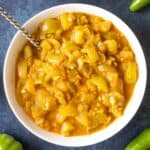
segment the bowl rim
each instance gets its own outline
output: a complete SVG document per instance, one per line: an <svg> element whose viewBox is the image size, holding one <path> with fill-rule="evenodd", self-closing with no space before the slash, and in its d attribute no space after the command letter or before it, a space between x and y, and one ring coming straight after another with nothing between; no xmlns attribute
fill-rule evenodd
<svg viewBox="0 0 150 150"><path fill-rule="evenodd" d="M3 82L5 94L9 105L16 117L23 126L34 135L43 140L57 145L64 146L79 147L83 146L87 146L92 145L97 143L102 142L110 138L116 134L126 126L134 116L139 108L142 102L146 88L147 82L147 69L146 58L145 58L143 50L139 41L134 33L128 25L121 19L113 13L108 10L90 4L78 3L65 3L67 4L62 4L50 7L37 13L32 17L27 20L23 25L24 26L25 26L31 22L40 15L45 13L46 12L51 11L55 9L59 9L65 7L79 7L77 6L83 7L94 8L98 10L98 9L104 12L108 15L112 16L125 25L132 35L138 44L138 46L142 53L144 57L143 64L145 65L143 66L144 72L144 78L145 76L143 83L144 88L140 96L141 96L139 101L136 107L130 116L124 124L118 129L113 130L111 134L105 135L101 140L97 140L99 139L95 136L95 137L90 136L93 134L89 134L89 137L93 137L91 139L91 141L86 142L88 141L82 142L84 141L78 143L78 141L73 143L73 142L71 139L72 143L71 143L68 141L67 140L64 142L57 141L52 139L50 140L41 135L37 132L33 131L33 129L29 127L28 126L23 120L23 119L19 117L12 103L7 90L6 76L7 72L6 70L8 58L11 52L11 48L16 38L20 33L20 31L16 32L16 33L13 37L10 43L5 56L3 68ZM102 130L98 131L96 132L102 132L100 131ZM70 136L68 139L70 138L71 140ZM74 139L76 138L74 137L73 137ZM128 39L127 36L126 38ZM80 10L79 12L81 12ZM130 100L131 102L131 99Z"/></svg>

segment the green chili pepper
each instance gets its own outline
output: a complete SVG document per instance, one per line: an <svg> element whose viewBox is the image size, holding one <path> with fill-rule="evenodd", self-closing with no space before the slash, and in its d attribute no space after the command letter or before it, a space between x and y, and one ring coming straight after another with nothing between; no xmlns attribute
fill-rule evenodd
<svg viewBox="0 0 150 150"><path fill-rule="evenodd" d="M0 150L23 150L22 144L14 139L13 137L7 134L0 134Z"/></svg>
<svg viewBox="0 0 150 150"><path fill-rule="evenodd" d="M140 133L137 137L126 146L125 150L149 150L150 148L150 128L148 128L146 129Z"/></svg>
<svg viewBox="0 0 150 150"><path fill-rule="evenodd" d="M150 5L150 0L132 0L130 7L130 11L134 12L139 10L146 6Z"/></svg>

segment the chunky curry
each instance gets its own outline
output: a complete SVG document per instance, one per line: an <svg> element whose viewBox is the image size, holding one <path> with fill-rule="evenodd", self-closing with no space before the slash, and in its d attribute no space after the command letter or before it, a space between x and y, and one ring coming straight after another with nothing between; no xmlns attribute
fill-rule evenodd
<svg viewBox="0 0 150 150"><path fill-rule="evenodd" d="M40 41L41 50L35 50L28 42L19 54L16 66L17 70L16 77L16 92L17 100L24 110L34 121L41 128L67 136L81 135L88 134L106 127L115 119L123 115L126 106L133 92L138 76L138 69L134 54L126 38L111 22L99 17L91 15L79 13L65 13L55 18L48 18L41 23L34 35L36 39Z"/></svg>

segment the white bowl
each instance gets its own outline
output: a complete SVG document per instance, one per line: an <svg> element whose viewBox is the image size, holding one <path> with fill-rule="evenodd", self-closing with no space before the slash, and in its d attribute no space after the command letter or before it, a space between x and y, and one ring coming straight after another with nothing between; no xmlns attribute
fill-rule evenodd
<svg viewBox="0 0 150 150"><path fill-rule="evenodd" d="M31 32L33 32L40 22L46 18L58 16L60 14L66 12L82 12L91 14L103 17L105 19L112 21L115 26L125 35L129 42L135 54L136 59L139 69L139 75L138 80L135 87L134 92L126 108L123 116L116 120L106 128L95 133L88 135L72 137L64 137L60 135L54 133L48 132L40 128L25 114L23 110L18 104L16 100L15 91L15 71L16 59L19 52L26 41L20 32L17 32L10 44L5 58L3 74L4 87L7 99L10 106L12 110L20 122L31 132L35 135L44 140L58 145L76 147L81 146L85 146L101 142L111 137L117 133L128 124L137 111L142 101L146 85L147 75L146 63L141 46L135 35L129 27L120 19L114 15L110 12L101 8L85 4L64 4L66 5L61 5L50 8L43 11L39 13L27 21L23 26Z"/></svg>

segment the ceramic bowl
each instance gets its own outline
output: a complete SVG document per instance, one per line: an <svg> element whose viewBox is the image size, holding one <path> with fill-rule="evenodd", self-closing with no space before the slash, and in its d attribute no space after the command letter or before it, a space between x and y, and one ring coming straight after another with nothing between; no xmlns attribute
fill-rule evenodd
<svg viewBox="0 0 150 150"><path fill-rule="evenodd" d="M17 32L13 38L10 44L5 58L3 74L4 87L6 96L9 104L12 110L18 119L24 126L26 128L32 133L42 139L48 142L63 146L68 146L75 147L91 145L96 143L101 142L111 137L117 133L126 126L133 117L137 111L142 101L146 85L147 76L147 72L145 58L140 44L138 40L133 32L126 23L125 23L119 18L115 15L108 11L98 7L85 4L65 4L63 5L59 5L45 10L37 14L26 22L24 26L29 32L33 32L41 21L47 18L51 17L55 17L65 12L81 12L96 15L102 17L107 20L109 20L125 35L129 42L134 52L139 69L139 74L137 82L132 96L124 112L123 116L117 119L107 127L92 134L82 136L66 137L54 133L48 132L40 128L26 115L24 111L17 102L15 92L15 73L16 61L18 54L22 48L26 41L26 39L22 36L21 32Z"/></svg>

